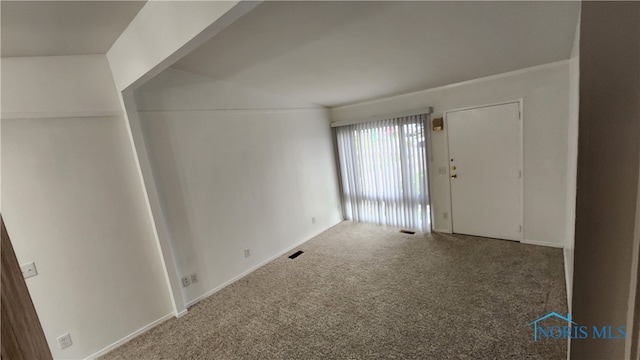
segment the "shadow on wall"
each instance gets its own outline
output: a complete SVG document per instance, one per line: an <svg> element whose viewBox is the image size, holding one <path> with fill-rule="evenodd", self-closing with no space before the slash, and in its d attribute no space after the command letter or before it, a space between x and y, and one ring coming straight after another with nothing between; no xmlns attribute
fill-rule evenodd
<svg viewBox="0 0 640 360"><path fill-rule="evenodd" d="M188 188L182 184L178 174L182 171L175 157L175 150L171 140L171 136L168 127L167 120L163 119L159 120L140 120L147 152L154 155L149 159L158 189L173 189L169 192L163 192L159 195L164 223L170 236L170 243L177 269L180 277L190 277L190 275L202 273L205 266L192 232L192 226L186 202L188 197ZM187 305L189 300L202 294L207 290L200 281L193 283L190 278L188 288L183 285L182 292L184 301ZM156 140L152 150L149 146L150 127L153 127L153 133ZM161 158L163 163L161 167L156 162Z"/></svg>

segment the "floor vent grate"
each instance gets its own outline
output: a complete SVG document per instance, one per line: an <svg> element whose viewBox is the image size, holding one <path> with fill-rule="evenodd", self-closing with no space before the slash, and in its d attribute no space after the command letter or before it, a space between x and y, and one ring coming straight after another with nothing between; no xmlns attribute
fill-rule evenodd
<svg viewBox="0 0 640 360"><path fill-rule="evenodd" d="M288 257L291 259L294 259L300 255L303 254L303 251L298 251Z"/></svg>
<svg viewBox="0 0 640 360"><path fill-rule="evenodd" d="M411 234L411 235L415 234L415 231L404 230L400 230L400 233Z"/></svg>

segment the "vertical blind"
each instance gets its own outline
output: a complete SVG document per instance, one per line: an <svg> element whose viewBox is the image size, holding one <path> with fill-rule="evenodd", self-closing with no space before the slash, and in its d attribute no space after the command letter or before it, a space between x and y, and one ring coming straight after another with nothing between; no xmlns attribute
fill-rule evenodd
<svg viewBox="0 0 640 360"><path fill-rule="evenodd" d="M385 120L337 127L336 131L342 184L344 215L349 220L374 223L423 231L430 231L430 219L427 181L425 124L427 115L415 115Z"/></svg>

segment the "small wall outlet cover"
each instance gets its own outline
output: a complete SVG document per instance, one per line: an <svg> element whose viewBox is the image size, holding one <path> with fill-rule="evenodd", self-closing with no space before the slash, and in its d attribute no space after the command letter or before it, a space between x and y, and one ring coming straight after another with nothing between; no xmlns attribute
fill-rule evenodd
<svg viewBox="0 0 640 360"><path fill-rule="evenodd" d="M316 218L314 217L313 216L311 220L313 225L314 224L316 223Z"/></svg>
<svg viewBox="0 0 640 360"><path fill-rule="evenodd" d="M250 251L249 249L245 249L244 252L244 257L246 258L250 257Z"/></svg>
<svg viewBox="0 0 640 360"><path fill-rule="evenodd" d="M29 262L31 263L24 264L20 266L24 279L26 279L37 275L38 273L34 262Z"/></svg>
<svg viewBox="0 0 640 360"><path fill-rule="evenodd" d="M190 277L191 277L191 282L193 283L197 283L198 281L198 274L196 273L192 273Z"/></svg>
<svg viewBox="0 0 640 360"><path fill-rule="evenodd" d="M447 173L447 167L445 166L440 166L442 167L438 167L438 174L442 175L446 175Z"/></svg>
<svg viewBox="0 0 640 360"><path fill-rule="evenodd" d="M443 218L446 219L450 218L449 217L448 212L444 212L443 214Z"/></svg>
<svg viewBox="0 0 640 360"><path fill-rule="evenodd" d="M182 283L183 287L186 287L190 285L190 278L186 276L182 278Z"/></svg>
<svg viewBox="0 0 640 360"><path fill-rule="evenodd" d="M57 338L58 344L61 350L71 346L73 343L72 341L69 333L67 333Z"/></svg>

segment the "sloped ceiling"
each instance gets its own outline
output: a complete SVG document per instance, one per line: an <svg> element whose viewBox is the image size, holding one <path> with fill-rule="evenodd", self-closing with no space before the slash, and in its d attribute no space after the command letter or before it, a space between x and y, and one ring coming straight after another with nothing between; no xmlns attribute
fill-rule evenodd
<svg viewBox="0 0 640 360"><path fill-rule="evenodd" d="M345 2L336 1L318 2L269 2L263 3L177 63L174 68L234 84L298 98L312 103L331 107L430 88L566 59L570 54L579 11L578 2Z"/></svg>

